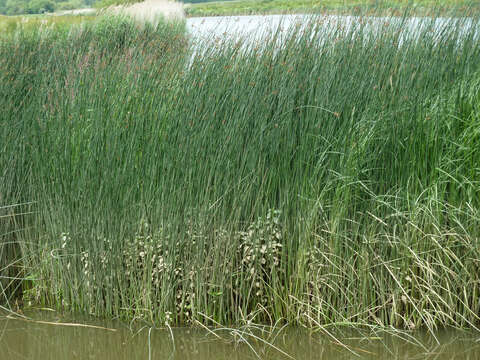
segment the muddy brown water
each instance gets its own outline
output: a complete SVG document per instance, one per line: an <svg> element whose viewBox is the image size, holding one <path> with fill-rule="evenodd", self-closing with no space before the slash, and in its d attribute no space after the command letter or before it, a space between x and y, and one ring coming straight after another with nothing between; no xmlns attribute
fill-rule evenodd
<svg viewBox="0 0 480 360"><path fill-rule="evenodd" d="M252 327L231 329L173 328L171 333L168 328L154 329L138 323L134 327L119 321L101 321L97 319L75 318L53 312L42 311L28 314L29 318L36 321L8 317L5 313L0 316L0 360L87 359L123 360L138 359L226 360L255 359L303 359L307 360L340 359L480 359L480 333L469 331L447 330L439 331L434 335L422 332L395 334L381 332L365 334L348 328L320 332L313 332L303 328L287 328L264 331L256 330ZM83 327L84 324L98 327Z"/></svg>

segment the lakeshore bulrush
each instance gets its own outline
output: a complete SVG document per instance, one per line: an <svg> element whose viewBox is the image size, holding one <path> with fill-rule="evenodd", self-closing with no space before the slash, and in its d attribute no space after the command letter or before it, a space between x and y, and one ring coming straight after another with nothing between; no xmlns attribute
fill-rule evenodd
<svg viewBox="0 0 480 360"><path fill-rule="evenodd" d="M257 46L240 45L225 38L217 44L195 42L200 51L191 49L185 23L160 21L157 27L120 17L98 17L78 26L21 26L0 35L0 192L2 204L9 206L13 214L0 214L0 232L5 240L16 245L7 253L25 281L7 288L3 295L22 297L24 304L35 304L105 317L142 320L157 324L237 324L247 320L263 323L285 322L315 328L334 323L404 329L478 326L479 295L480 175L480 66L479 17L474 13L455 18L424 17L413 30L406 15L402 18L388 18L388 25L373 30L367 18L347 26L325 26L325 18L310 17L302 26L293 27L280 47L275 37Z"/></svg>

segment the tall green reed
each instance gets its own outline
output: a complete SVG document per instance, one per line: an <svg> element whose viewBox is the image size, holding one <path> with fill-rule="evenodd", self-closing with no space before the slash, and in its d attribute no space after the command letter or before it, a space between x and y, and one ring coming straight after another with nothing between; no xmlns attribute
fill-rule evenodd
<svg viewBox="0 0 480 360"><path fill-rule="evenodd" d="M3 105L1 143L2 184L0 192L7 203L36 200L38 213L28 221L29 267L36 280L27 295L31 301L50 303L77 311L171 323L208 323L208 317L222 323L287 321L314 326L347 324L407 327L478 326L478 283L479 175L480 170L478 92L479 70L478 17L445 20L440 30L436 18L422 19L424 27L410 28L405 20L391 18L373 32L370 18L360 18L351 27L312 17L306 25L293 27L279 45L280 32L259 44L223 39L219 44L205 43L203 50L189 55L182 27L167 22L156 29L113 18L65 31L18 32L2 41L0 100ZM470 23L469 32L459 31Z"/></svg>

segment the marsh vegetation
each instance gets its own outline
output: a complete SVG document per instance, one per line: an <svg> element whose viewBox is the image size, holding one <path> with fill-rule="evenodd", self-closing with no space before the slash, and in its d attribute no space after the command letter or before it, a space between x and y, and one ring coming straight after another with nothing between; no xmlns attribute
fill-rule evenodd
<svg viewBox="0 0 480 360"><path fill-rule="evenodd" d="M319 328L337 326L417 328L435 329L445 326L476 328L479 323L480 149L480 50L478 16L471 12L467 17L445 19L439 24L434 17L424 18L416 30L406 26L402 18L392 18L374 31L367 16L349 25L322 26L323 17L313 17L301 25L293 26L279 44L278 33L260 43L225 38L192 53L183 23L161 22L157 28L122 18L98 18L81 26L26 28L20 26L0 36L0 202L8 211L0 214L1 245L14 244L24 280L13 287L21 287L24 304L42 304L83 313L163 324L224 324L285 322ZM1 290L11 304L11 290Z"/></svg>

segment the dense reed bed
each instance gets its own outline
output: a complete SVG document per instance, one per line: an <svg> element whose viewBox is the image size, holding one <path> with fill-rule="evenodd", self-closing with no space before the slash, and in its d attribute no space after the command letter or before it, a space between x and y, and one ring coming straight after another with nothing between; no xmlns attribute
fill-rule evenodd
<svg viewBox="0 0 480 360"><path fill-rule="evenodd" d="M99 315L173 324L264 322L273 324L279 320L316 327L338 325L424 327L433 330L438 326L473 327L479 325L480 147L480 64L479 19L473 15L468 18L446 19L424 18L421 26L409 26L407 19L392 19L372 28L372 19L360 18L349 26L323 18L311 18L306 25L292 27L285 39L279 32L261 43L223 39L215 43L194 44L196 52L190 53L182 26L166 23L157 28L138 26L124 19L106 19L66 31L50 28L35 32L18 30L0 41L0 147L0 204L31 203L9 213L23 231L2 233L2 242L14 241L20 250L27 282L23 282L23 300Z"/></svg>

